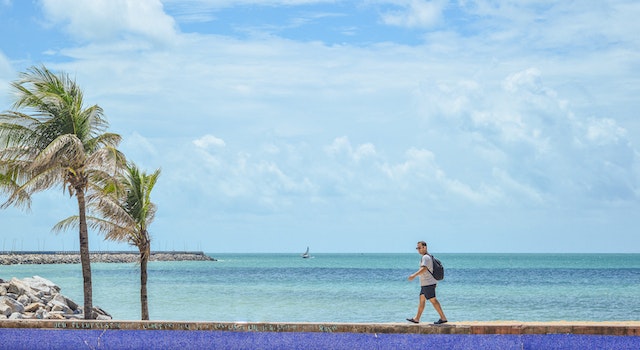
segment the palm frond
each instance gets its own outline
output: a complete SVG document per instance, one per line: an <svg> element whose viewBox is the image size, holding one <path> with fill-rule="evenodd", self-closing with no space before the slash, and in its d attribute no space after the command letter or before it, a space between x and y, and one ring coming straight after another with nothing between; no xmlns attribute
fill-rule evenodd
<svg viewBox="0 0 640 350"><path fill-rule="evenodd" d="M123 168L126 161L125 155L115 148L105 146L88 155L84 161L85 167L87 172L102 172L111 176L116 174L119 170Z"/></svg>
<svg viewBox="0 0 640 350"><path fill-rule="evenodd" d="M51 231L55 233L59 233L65 231L66 231L72 228L77 228L79 225L79 216L71 216L57 223L51 230Z"/></svg>
<svg viewBox="0 0 640 350"><path fill-rule="evenodd" d="M107 236L113 235L113 232L118 232L124 235L126 231L126 227L119 226L108 220L101 218L93 216L86 216L87 223L89 228L103 234ZM70 229L74 229L78 228L79 222L79 216L71 216L59 222L52 228L52 232L59 233Z"/></svg>
<svg viewBox="0 0 640 350"><path fill-rule="evenodd" d="M0 192L10 194L9 199L0 205L0 208L4 209L12 205L14 205L20 208L29 209L31 205L31 197L28 192L20 188L20 187L15 181L15 179L5 173L0 173Z"/></svg>
<svg viewBox="0 0 640 350"><path fill-rule="evenodd" d="M48 167L52 164L59 164L64 167L68 167L76 171L84 165L86 157L82 143L75 134L63 134L54 139L51 143L37 155L33 161L32 167L36 169L40 167Z"/></svg>
<svg viewBox="0 0 640 350"><path fill-rule="evenodd" d="M0 208L5 208L9 206L14 205L20 208L24 208L28 209L30 206L30 195L37 192L43 191L52 187L59 183L61 175L60 176L59 168L55 167L46 170L42 170L37 173L30 173L30 176L23 175L24 179L24 183L15 182L12 188L13 190L7 200Z"/></svg>

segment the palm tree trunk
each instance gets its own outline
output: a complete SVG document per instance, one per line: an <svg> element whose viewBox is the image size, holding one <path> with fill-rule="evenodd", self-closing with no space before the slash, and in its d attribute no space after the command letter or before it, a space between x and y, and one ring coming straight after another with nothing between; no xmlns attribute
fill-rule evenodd
<svg viewBox="0 0 640 350"><path fill-rule="evenodd" d="M141 320L149 320L148 298L147 289L147 264L149 259L150 251L150 245L147 240L144 247L140 247L140 279L141 283L140 288L141 312Z"/></svg>
<svg viewBox="0 0 640 350"><path fill-rule="evenodd" d="M92 292L92 278L90 260L88 238L88 231L86 219L86 207L84 189L76 189L76 195L78 203L79 213L79 239L80 257L82 268L84 295L84 319L93 319Z"/></svg>

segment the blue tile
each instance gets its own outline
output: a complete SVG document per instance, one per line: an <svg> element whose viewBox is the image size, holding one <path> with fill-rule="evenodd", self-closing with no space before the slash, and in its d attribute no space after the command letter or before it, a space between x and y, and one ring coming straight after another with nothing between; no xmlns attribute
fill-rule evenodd
<svg viewBox="0 0 640 350"><path fill-rule="evenodd" d="M490 335L433 334L429 335L413 334L332 333L286 332L239 332L217 331L141 330L89 330L10 328L0 328L0 349L62 350L87 349L178 349L183 350L200 349L380 349L428 348L489 350L496 349L504 350L515 349L535 350L540 349L613 349L617 350L640 349L640 336L613 336L560 334L538 335Z"/></svg>

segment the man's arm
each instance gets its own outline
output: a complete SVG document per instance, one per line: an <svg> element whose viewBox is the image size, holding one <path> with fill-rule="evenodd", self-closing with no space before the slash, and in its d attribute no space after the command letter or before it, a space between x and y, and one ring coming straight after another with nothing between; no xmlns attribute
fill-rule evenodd
<svg viewBox="0 0 640 350"><path fill-rule="evenodd" d="M408 277L408 278L410 281L414 279L426 270L427 270L427 267L425 266L421 266L419 270L413 274Z"/></svg>

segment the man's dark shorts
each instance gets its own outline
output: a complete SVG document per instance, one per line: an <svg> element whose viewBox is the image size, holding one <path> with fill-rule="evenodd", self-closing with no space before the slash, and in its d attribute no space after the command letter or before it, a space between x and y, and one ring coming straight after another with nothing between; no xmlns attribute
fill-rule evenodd
<svg viewBox="0 0 640 350"><path fill-rule="evenodd" d="M432 284L434 285L422 286L421 289L420 295L422 295L424 294L427 300L431 299L436 297L436 288L437 284Z"/></svg>

